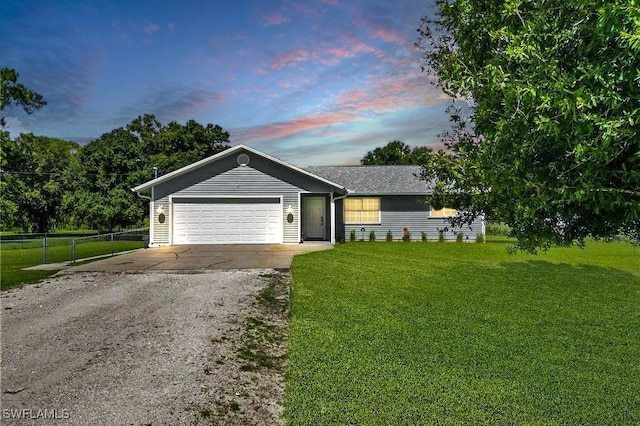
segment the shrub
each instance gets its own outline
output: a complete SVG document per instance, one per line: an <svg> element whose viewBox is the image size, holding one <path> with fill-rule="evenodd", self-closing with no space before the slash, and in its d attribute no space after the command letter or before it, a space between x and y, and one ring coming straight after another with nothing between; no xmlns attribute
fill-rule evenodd
<svg viewBox="0 0 640 426"><path fill-rule="evenodd" d="M494 222L486 224L486 235L496 235L509 236L511 231L510 227L506 224L502 222Z"/></svg>
<svg viewBox="0 0 640 426"><path fill-rule="evenodd" d="M386 235L386 241L390 242L393 241L393 235L391 230L388 230L387 234Z"/></svg>
<svg viewBox="0 0 640 426"><path fill-rule="evenodd" d="M353 242L356 240L356 233L355 229L352 229L350 232L350 241Z"/></svg>
<svg viewBox="0 0 640 426"><path fill-rule="evenodd" d="M462 232L458 232L456 235L456 241L461 243L462 242L463 242L464 237L464 233Z"/></svg>
<svg viewBox="0 0 640 426"><path fill-rule="evenodd" d="M476 242L479 243L483 243L485 242L485 238L484 234L480 232L481 233L477 233L476 238Z"/></svg>
<svg viewBox="0 0 640 426"><path fill-rule="evenodd" d="M404 227L403 230L403 235L402 240L406 242L409 242L411 238L411 234L408 228L406 227Z"/></svg>
<svg viewBox="0 0 640 426"><path fill-rule="evenodd" d="M426 232L423 231L421 234L421 238L422 242L427 242L427 236Z"/></svg>
<svg viewBox="0 0 640 426"><path fill-rule="evenodd" d="M444 231L440 230L439 232L438 239L439 242L444 242L445 240L444 235Z"/></svg>
<svg viewBox="0 0 640 426"><path fill-rule="evenodd" d="M373 231L370 231L369 236L369 241L373 242L377 240L376 239L375 231L371 230Z"/></svg>

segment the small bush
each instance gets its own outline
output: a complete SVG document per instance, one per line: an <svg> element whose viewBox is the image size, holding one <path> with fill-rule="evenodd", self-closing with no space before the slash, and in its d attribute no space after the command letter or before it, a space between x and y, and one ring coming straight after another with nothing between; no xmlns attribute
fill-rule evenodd
<svg viewBox="0 0 640 426"><path fill-rule="evenodd" d="M476 238L476 242L479 243L484 243L485 241L485 237L483 233L477 233Z"/></svg>
<svg viewBox="0 0 640 426"><path fill-rule="evenodd" d="M406 227L404 227L403 230L403 235L402 240L406 242L409 242L411 238L411 234L408 228Z"/></svg>
<svg viewBox="0 0 640 426"><path fill-rule="evenodd" d="M438 240L440 242L444 242L445 240L444 235L444 231L440 230L442 231L439 231Z"/></svg>
<svg viewBox="0 0 640 426"><path fill-rule="evenodd" d="M421 234L421 238L422 242L427 242L427 236L426 232L423 231Z"/></svg>
<svg viewBox="0 0 640 426"><path fill-rule="evenodd" d="M373 231L370 231L369 236L369 241L373 242L377 240L376 239L375 231L371 230Z"/></svg>
<svg viewBox="0 0 640 426"><path fill-rule="evenodd" d="M463 242L464 237L464 233L462 232L458 232L456 235L456 241L460 243Z"/></svg>
<svg viewBox="0 0 640 426"><path fill-rule="evenodd" d="M491 223L486 223L486 235L493 235L510 236L511 228L506 224L501 222L495 222Z"/></svg>
<svg viewBox="0 0 640 426"><path fill-rule="evenodd" d="M356 233L355 229L352 229L350 232L350 241L353 242L356 240Z"/></svg>
<svg viewBox="0 0 640 426"><path fill-rule="evenodd" d="M388 230L387 234L386 235L386 241L390 242L393 241L393 234L391 230Z"/></svg>

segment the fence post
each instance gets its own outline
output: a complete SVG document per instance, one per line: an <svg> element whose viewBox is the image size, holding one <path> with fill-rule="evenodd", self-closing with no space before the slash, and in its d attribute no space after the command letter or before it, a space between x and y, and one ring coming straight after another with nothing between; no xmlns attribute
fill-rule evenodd
<svg viewBox="0 0 640 426"><path fill-rule="evenodd" d="M75 263L75 239L73 236L71 239L71 262L74 263Z"/></svg>
<svg viewBox="0 0 640 426"><path fill-rule="evenodd" d="M114 233L112 233L110 234L111 242L111 256L113 256L114 252Z"/></svg>
<svg viewBox="0 0 640 426"><path fill-rule="evenodd" d="M43 264L47 264L48 262L47 243L47 237L45 233L43 240Z"/></svg>

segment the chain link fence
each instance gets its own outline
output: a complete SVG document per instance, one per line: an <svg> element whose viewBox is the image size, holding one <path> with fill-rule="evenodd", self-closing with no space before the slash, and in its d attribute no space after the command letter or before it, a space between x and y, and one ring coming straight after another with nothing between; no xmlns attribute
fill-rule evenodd
<svg viewBox="0 0 640 426"><path fill-rule="evenodd" d="M0 239L0 250L20 250L25 257L41 257L43 264L71 262L97 257L113 255L117 253L147 247L149 240L149 228L141 228L132 230L113 233L84 236L52 236L56 234L17 234Z"/></svg>

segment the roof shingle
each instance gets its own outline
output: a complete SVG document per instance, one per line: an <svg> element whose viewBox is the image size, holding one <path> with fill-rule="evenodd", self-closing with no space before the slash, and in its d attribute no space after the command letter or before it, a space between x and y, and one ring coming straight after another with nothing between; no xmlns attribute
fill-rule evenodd
<svg viewBox="0 0 640 426"><path fill-rule="evenodd" d="M421 166L411 165L373 165L371 166L322 166L304 167L307 171L321 177L344 186L353 194L370 195L386 195L399 194L407 195L411 194L422 195L431 192L431 188L426 181L419 179Z"/></svg>

